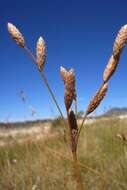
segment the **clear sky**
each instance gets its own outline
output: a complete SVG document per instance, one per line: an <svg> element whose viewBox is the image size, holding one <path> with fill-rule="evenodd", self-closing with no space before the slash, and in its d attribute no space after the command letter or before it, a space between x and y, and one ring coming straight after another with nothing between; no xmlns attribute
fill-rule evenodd
<svg viewBox="0 0 127 190"><path fill-rule="evenodd" d="M35 52L36 42L39 36L43 36L47 45L47 59L44 70L47 77L61 106L64 113L65 111L63 100L63 96L64 92L63 83L60 76L59 69L61 65L68 69L73 66L76 74L76 83L79 105L79 109L85 110L88 103L91 98L95 93L102 81L102 77L103 71L110 56L112 51L112 46L117 33L121 26L127 23L127 0L109 0L105 1L99 0L90 1L80 0L35 0L37 1L25 0L20 1L14 0L5 0L1 1L0 10L0 82L0 121L8 120L12 121L28 119L55 117L58 113L36 68L23 50L11 39L6 27L7 22L11 22L18 27L23 34L29 47ZM104 109L111 106L126 107L127 105L127 46L123 51L117 71L110 81L108 93L103 102L97 110L96 113L101 113ZM26 102L24 103L19 95L22 90L25 92ZM35 108L37 112L33 117L31 114L31 109Z"/></svg>

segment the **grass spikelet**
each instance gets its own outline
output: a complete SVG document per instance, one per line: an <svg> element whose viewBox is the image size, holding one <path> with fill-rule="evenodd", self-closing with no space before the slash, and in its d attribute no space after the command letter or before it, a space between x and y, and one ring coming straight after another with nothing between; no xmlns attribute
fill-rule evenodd
<svg viewBox="0 0 127 190"><path fill-rule="evenodd" d="M123 141L127 141L127 134L121 133L119 133L115 136L118 138L122 140Z"/></svg>
<svg viewBox="0 0 127 190"><path fill-rule="evenodd" d="M66 78L68 74L67 70L63 67L62 66L60 67L60 71L61 77L63 78L64 84L66 82Z"/></svg>
<svg viewBox="0 0 127 190"><path fill-rule="evenodd" d="M93 98L88 106L87 113L88 114L89 114L95 110L103 99L108 89L108 84L106 83L104 83L97 92L95 96Z"/></svg>
<svg viewBox="0 0 127 190"><path fill-rule="evenodd" d="M114 43L113 49L113 53L114 57L119 57L121 52L125 45L127 40L127 24L122 27L121 28L119 31Z"/></svg>
<svg viewBox="0 0 127 190"><path fill-rule="evenodd" d="M71 133L71 148L72 152L75 152L76 151L77 141L78 127L76 118L74 113L72 109L70 108L68 111L68 120Z"/></svg>
<svg viewBox="0 0 127 190"><path fill-rule="evenodd" d="M65 92L64 99L67 111L69 108L70 108L73 100L72 93L69 92L71 91L66 90Z"/></svg>
<svg viewBox="0 0 127 190"><path fill-rule="evenodd" d="M19 31L13 24L9 23L7 25L8 30L12 37L20 47L24 47L25 45L25 41L23 36Z"/></svg>
<svg viewBox="0 0 127 190"><path fill-rule="evenodd" d="M64 98L67 111L69 109L71 105L73 100L76 100L76 96L75 85L75 77L74 70L72 69L70 69L67 75L65 85L65 94Z"/></svg>
<svg viewBox="0 0 127 190"><path fill-rule="evenodd" d="M103 74L103 78L104 82L108 81L115 71L117 66L119 62L119 59L118 58L114 58L113 54L110 58L106 67Z"/></svg>
<svg viewBox="0 0 127 190"><path fill-rule="evenodd" d="M43 38L41 37L40 37L37 42L36 51L36 60L38 67L39 70L41 71L44 65L46 58L46 53L45 42Z"/></svg>
<svg viewBox="0 0 127 190"><path fill-rule="evenodd" d="M76 118L74 113L72 109L69 109L68 113L68 117L71 130L72 129L78 129Z"/></svg>

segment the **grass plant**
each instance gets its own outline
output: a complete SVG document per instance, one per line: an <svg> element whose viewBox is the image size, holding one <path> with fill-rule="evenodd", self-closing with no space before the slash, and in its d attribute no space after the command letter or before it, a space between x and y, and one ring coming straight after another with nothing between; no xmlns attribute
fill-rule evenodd
<svg viewBox="0 0 127 190"><path fill-rule="evenodd" d="M60 72L65 86L64 101L66 109L67 115L67 122L58 103L58 101L55 96L49 84L44 72L44 67L46 60L46 47L44 39L41 37L37 40L36 51L36 56L34 56L32 52L28 47L24 38L24 37L20 31L13 24L9 23L8 24L8 30L12 37L17 43L21 48L25 50L32 60L37 66L38 70L41 75L44 82L47 87L50 94L60 114L63 121L64 130L66 135L66 140L69 146L70 150L72 154L73 162L73 168L76 185L76 189L83 190L86 186L82 179L82 175L86 176L86 174L82 174L81 167L80 169L78 161L79 162L77 158L77 148L78 146L80 150L79 139L80 135L81 137L81 131L84 125L84 123L88 115L94 111L99 105L103 99L106 93L108 88L108 84L109 80L115 71L119 62L120 57L122 50L124 47L126 43L127 39L127 25L124 25L119 31L114 43L112 53L107 65L104 71L102 83L99 89L91 100L86 110L86 112L82 121L80 125L78 123L76 113L77 115L77 98L75 82L75 76L74 69L72 68L68 71L63 67L60 68ZM72 107L73 100L75 103L75 112L73 111L71 105ZM112 143L111 142L113 148L113 141ZM93 160L93 165L95 164ZM87 176L85 182L86 181L88 176ZM92 149L92 144L91 147Z"/></svg>

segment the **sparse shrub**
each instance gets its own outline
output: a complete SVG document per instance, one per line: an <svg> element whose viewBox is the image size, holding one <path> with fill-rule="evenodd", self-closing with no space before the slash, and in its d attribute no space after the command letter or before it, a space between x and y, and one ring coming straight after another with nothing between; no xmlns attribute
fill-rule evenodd
<svg viewBox="0 0 127 190"><path fill-rule="evenodd" d="M77 119L82 119L84 114L84 111L81 110L77 112Z"/></svg>
<svg viewBox="0 0 127 190"><path fill-rule="evenodd" d="M55 128L60 129L61 127L62 125L63 127L63 122L61 117L60 116L56 117L55 119L53 119L52 123L52 127Z"/></svg>

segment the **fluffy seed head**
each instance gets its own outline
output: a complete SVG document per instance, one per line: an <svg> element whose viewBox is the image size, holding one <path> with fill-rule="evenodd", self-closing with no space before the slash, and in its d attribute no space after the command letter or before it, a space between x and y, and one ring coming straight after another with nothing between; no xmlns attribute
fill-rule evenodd
<svg viewBox="0 0 127 190"><path fill-rule="evenodd" d="M71 105L73 100L76 100L76 96L75 85L75 77L74 70L72 69L70 69L67 75L65 85L65 94L64 99L67 111L69 109Z"/></svg>
<svg viewBox="0 0 127 190"><path fill-rule="evenodd" d="M95 96L94 96L90 102L89 106L88 104L87 114L89 114L95 110L98 106L104 97L106 93L108 88L108 84L106 83L104 83L97 92Z"/></svg>
<svg viewBox="0 0 127 190"><path fill-rule="evenodd" d="M67 70L63 67L61 65L60 70L61 77L63 78L63 80L65 84L66 80L68 74Z"/></svg>
<svg viewBox="0 0 127 190"><path fill-rule="evenodd" d="M114 57L119 57L121 52L125 45L127 41L127 25L125 25L122 27L121 28L118 33L114 43L113 49L113 53Z"/></svg>
<svg viewBox="0 0 127 190"><path fill-rule="evenodd" d="M25 45L25 41L23 36L19 31L13 24L9 23L7 25L8 30L12 37L20 47L24 47Z"/></svg>
<svg viewBox="0 0 127 190"><path fill-rule="evenodd" d="M37 42L36 49L36 60L39 70L41 71L44 65L46 58L46 51L45 42L43 38L41 37L40 36Z"/></svg>
<svg viewBox="0 0 127 190"><path fill-rule="evenodd" d="M115 71L119 62L119 58L116 58L112 55L110 58L106 67L103 74L103 78L104 82L108 81Z"/></svg>

